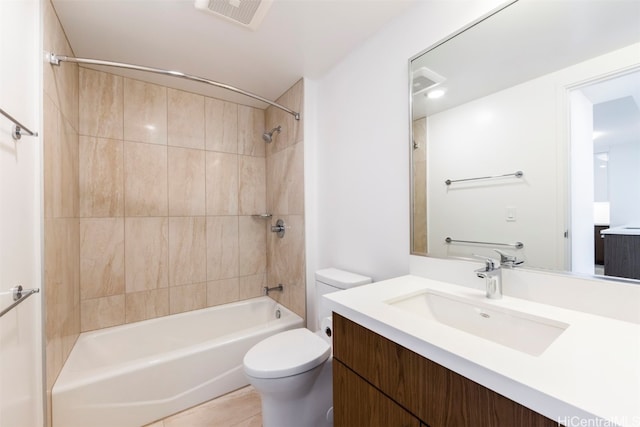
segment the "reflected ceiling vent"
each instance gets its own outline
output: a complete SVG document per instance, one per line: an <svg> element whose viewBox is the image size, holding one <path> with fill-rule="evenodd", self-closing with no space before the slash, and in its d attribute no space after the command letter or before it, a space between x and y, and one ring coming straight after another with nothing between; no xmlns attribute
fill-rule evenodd
<svg viewBox="0 0 640 427"><path fill-rule="evenodd" d="M446 78L425 67L421 67L413 72L412 77L412 91L414 95L435 87L437 86L446 80Z"/></svg>
<svg viewBox="0 0 640 427"><path fill-rule="evenodd" d="M255 31L264 18L274 0L195 0L195 7L200 10L206 11L214 14L224 19Z"/></svg>

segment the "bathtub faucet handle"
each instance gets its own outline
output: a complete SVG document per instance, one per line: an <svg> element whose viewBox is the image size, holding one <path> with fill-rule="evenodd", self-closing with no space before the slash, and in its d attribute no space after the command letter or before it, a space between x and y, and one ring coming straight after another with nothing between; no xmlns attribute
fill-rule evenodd
<svg viewBox="0 0 640 427"><path fill-rule="evenodd" d="M278 284L278 286L272 287L265 286L263 289L264 289L264 294L268 296L270 291L278 291L283 292L284 288L282 284Z"/></svg>

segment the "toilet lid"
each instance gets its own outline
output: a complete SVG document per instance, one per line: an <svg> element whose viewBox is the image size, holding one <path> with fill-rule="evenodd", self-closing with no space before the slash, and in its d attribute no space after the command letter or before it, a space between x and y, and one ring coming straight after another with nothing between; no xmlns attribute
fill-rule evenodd
<svg viewBox="0 0 640 427"><path fill-rule="evenodd" d="M326 361L331 352L330 345L320 337L305 328L300 328L282 332L267 338L257 344L248 351L244 358L244 368L247 375L258 378L280 378L295 375L313 369Z"/></svg>

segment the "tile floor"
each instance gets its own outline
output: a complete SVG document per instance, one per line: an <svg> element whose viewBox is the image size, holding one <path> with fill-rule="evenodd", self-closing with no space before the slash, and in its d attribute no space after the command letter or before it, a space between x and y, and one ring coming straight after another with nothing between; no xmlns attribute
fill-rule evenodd
<svg viewBox="0 0 640 427"><path fill-rule="evenodd" d="M261 404L259 395L252 386L248 386L166 418L145 426L149 427L261 427L262 423L261 410Z"/></svg>

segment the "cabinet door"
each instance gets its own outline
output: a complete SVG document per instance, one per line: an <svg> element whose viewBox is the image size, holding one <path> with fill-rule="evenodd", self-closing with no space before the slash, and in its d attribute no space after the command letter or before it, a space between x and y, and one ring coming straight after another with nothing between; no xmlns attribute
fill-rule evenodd
<svg viewBox="0 0 640 427"><path fill-rule="evenodd" d="M333 322L334 363L338 360L355 373L358 378L364 378L367 382L432 427L558 427L557 423L513 401L399 345L339 315L334 312ZM334 416L338 416L337 407Z"/></svg>
<svg viewBox="0 0 640 427"><path fill-rule="evenodd" d="M334 427L420 427L420 421L410 413L368 383L340 362L334 359L333 366L334 408Z"/></svg>

